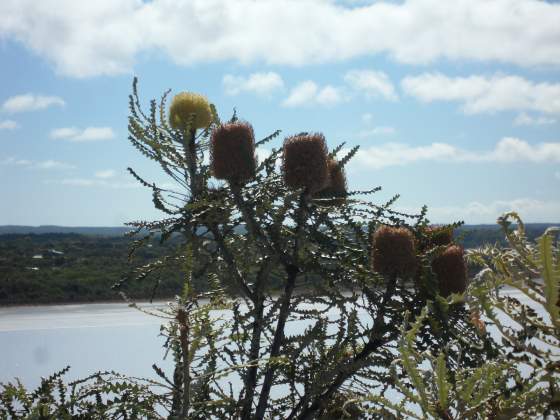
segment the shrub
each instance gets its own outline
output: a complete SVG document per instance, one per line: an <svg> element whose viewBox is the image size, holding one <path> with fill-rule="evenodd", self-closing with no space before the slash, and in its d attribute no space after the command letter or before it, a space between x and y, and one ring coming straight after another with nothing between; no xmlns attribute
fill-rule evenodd
<svg viewBox="0 0 560 420"><path fill-rule="evenodd" d="M389 418L434 419L499 419L558 418L560 414L560 366L558 362L560 351L560 310L556 304L560 287L560 249L554 241L559 229L550 229L533 244L526 239L522 220L514 213L508 213L499 219L509 247L487 246L467 252L468 260L480 270L469 288L471 292L467 302L471 315L471 321L482 338L486 333L486 324L501 341L500 352L494 359L476 367L457 366L452 354L457 352L466 355L472 352L465 334L457 335L435 351L425 351L418 345L417 338L423 328L442 310L448 310L452 307L431 301L413 322L404 321L398 347L399 357L391 367L392 382L400 396L391 400L381 395L371 394L362 398L354 398L353 402L368 406L367 412ZM459 260L460 251L452 248L453 261ZM517 222L518 230L510 230L511 218ZM458 298L451 303L462 303L462 299Z"/></svg>
<svg viewBox="0 0 560 420"><path fill-rule="evenodd" d="M115 287L153 278L155 291L167 267L180 266L185 274L182 290L163 315L168 319L161 329L167 338L166 349L174 359L173 373L153 366L161 381L152 384L159 387L162 397L151 400L171 418L312 419L342 414L332 403L344 401L345 413L360 415L361 409L351 401L372 392L384 393L394 381L390 371L400 356L395 351L405 319L414 322L427 302L424 295L410 285L416 261L414 236L422 238L422 227L426 226L425 210L415 216L391 210L396 197L386 202L375 202L369 198L379 190L349 191L336 207L319 205L312 196L328 186L330 159L334 159L340 172L359 148L355 147L344 155L340 144L329 153L322 134L302 134L285 139L282 150L275 149L259 164L249 178L244 170L226 171L227 184L212 184L212 170L216 170L216 157L227 160L228 154L214 151L214 169L205 164L205 155L227 126L247 133L247 126L241 130L236 114L222 126L211 104L212 120L204 119L205 130L172 130L167 126L166 93L158 104L153 100L150 113L141 112L135 80L130 100L129 139L142 154L157 163L178 187L162 189L129 167L129 172L150 191L154 205L167 216L162 220L133 222L129 224L140 238L132 244L131 255L150 239L157 237L163 242L179 236L181 244L168 255L137 268ZM495 346L489 334L479 334L464 306L447 304L440 296L432 316L411 339L422 349L440 350L454 337L460 335L471 345L463 353L450 351L447 357L456 368L476 368L495 355ZM251 142L236 136L232 143L243 142L244 158L252 154ZM278 131L254 143L257 149L279 136ZM92 410L105 403L102 394L97 401L93 392ZM201 292L195 285L206 283L210 292ZM124 410L129 417L137 403ZM240 390L234 392L232 382L238 382Z"/></svg>

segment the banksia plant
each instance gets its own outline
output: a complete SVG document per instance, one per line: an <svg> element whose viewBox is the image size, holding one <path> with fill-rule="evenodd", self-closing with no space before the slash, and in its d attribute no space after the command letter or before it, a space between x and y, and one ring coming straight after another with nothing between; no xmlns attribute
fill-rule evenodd
<svg viewBox="0 0 560 420"><path fill-rule="evenodd" d="M283 165L282 169L287 186L293 189L306 188L309 193L314 193L324 188L328 180L329 175L328 162L328 152L324 136L319 133L309 135L305 134L293 136L285 139L283 147Z"/></svg>
<svg viewBox="0 0 560 420"><path fill-rule="evenodd" d="M340 420L344 419L351 420L355 420L363 418L364 414L357 403L351 400L357 397L357 395L352 395L339 392L332 397L324 413L319 418L319 420Z"/></svg>
<svg viewBox="0 0 560 420"><path fill-rule="evenodd" d="M213 176L219 179L227 180L231 183L244 183L251 179L255 174L256 165L255 152L255 144L253 128L249 123L243 122L235 122L221 125L214 130L212 134L210 146L210 166Z"/></svg>
<svg viewBox="0 0 560 420"><path fill-rule="evenodd" d="M220 224L224 223L230 219L231 211L229 207L223 205L224 196L225 194L223 190L209 187L203 197L208 203L208 205L197 209L193 212L199 221L205 225Z"/></svg>
<svg viewBox="0 0 560 420"><path fill-rule="evenodd" d="M464 252L463 248L457 245L450 245L439 255L432 260L432 270L435 274L439 284L439 289L442 296L446 297L453 293L463 293L467 287L467 272L464 257Z"/></svg>
<svg viewBox="0 0 560 420"><path fill-rule="evenodd" d="M411 231L403 227L398 227L382 226L375 231L372 240L372 253L371 257L373 270L381 274L389 276L398 276L402 278L410 277L415 274L416 264L415 245L413 235Z"/></svg>
<svg viewBox="0 0 560 420"><path fill-rule="evenodd" d="M431 226L426 229L427 238L428 236L429 247L442 246L451 244L453 240L453 228L449 227Z"/></svg>
<svg viewBox="0 0 560 420"><path fill-rule="evenodd" d="M212 111L209 103L205 96L199 94L188 92L181 92L174 97L170 106L169 113L169 122L172 127L176 129L186 129L190 125L191 130L206 128L211 124L213 117Z"/></svg>
<svg viewBox="0 0 560 420"><path fill-rule="evenodd" d="M333 205L338 205L343 203L347 194L347 190L346 177L343 169L335 159L329 159L327 163L328 171L328 178L326 186L316 194L315 198L331 198L333 199L323 201L324 204Z"/></svg>

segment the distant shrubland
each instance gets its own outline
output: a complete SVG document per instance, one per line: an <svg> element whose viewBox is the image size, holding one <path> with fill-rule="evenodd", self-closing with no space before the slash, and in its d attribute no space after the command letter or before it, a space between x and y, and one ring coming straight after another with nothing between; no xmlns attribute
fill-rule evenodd
<svg viewBox="0 0 560 420"><path fill-rule="evenodd" d="M34 304L120 300L119 294L110 288L132 267L127 261L131 240L123 235L128 229L124 227L87 227L71 228L55 226L30 227L26 226L0 226L0 232L12 232L0 234L0 305L23 304ZM137 299L168 298L180 292L182 285L182 272L180 267L167 267L154 296L152 281L130 283L127 293ZM455 235L465 248L474 248L486 244L504 244L503 233L497 225L466 225L457 228ZM177 237L161 244L158 240L152 240L151 246L140 248L134 257L134 265L142 265L169 253L173 248L181 245ZM542 234L550 224L528 224L525 229L529 239L533 240ZM202 291L206 288L207 283L202 281L196 286Z"/></svg>

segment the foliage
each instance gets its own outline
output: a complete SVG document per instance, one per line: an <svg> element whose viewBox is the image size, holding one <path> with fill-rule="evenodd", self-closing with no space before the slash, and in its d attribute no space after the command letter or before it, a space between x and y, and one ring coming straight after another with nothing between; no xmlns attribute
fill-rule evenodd
<svg viewBox="0 0 560 420"><path fill-rule="evenodd" d="M127 228L75 228L78 233L24 233L0 234L0 305L35 304L121 300L119 293L110 287L131 269L127 262L130 240L124 234ZM127 284L126 294L138 300L160 299L171 299L182 290L183 274L180 267L169 264L163 271L155 294L152 279ZM162 243L157 236L136 251L132 260L135 265L147 264L152 260L171 254L174 248L180 245L182 239L177 235ZM483 246L488 243L503 243L493 227L462 226L457 229L457 242L463 244L466 248ZM540 237L549 225L542 224L529 224L524 226L528 239ZM208 291L208 284L203 278L193 284L195 290ZM281 283L279 278L273 280L271 287L281 291ZM343 197L335 199L323 199L324 204L343 202ZM51 228L29 228L33 231L42 232ZM44 256L40 261L32 258L37 254ZM330 189L334 196L338 194L337 189ZM59 230L70 231L74 228L65 228ZM54 254L52 249L64 254ZM19 231L14 227L10 231ZM4 231L10 230L4 226Z"/></svg>
<svg viewBox="0 0 560 420"><path fill-rule="evenodd" d="M387 418L398 418L487 419L535 418L541 415L560 416L560 325L559 321L560 255L555 239L558 229L549 229L533 244L525 236L523 223L516 213L508 213L498 220L510 246L504 249L489 245L469 252L469 260L482 269L470 287L469 305L472 315L472 321L482 334L488 328L501 339L501 353L499 357L476 368L453 368L450 352L454 348L460 350L459 354L465 350L461 336L436 352L419 350L415 342L419 330L433 315L435 304L430 302L412 324L405 321L399 343L399 359L394 362L391 369L395 387L400 391L400 397L391 399L378 395L371 395L364 399L373 404L369 411L383 415ZM512 232L510 219L516 220L518 229ZM526 298L527 304L516 298L520 294Z"/></svg>
<svg viewBox="0 0 560 420"><path fill-rule="evenodd" d="M139 417L156 419L164 417L157 412L156 407L165 402L165 395L151 389L158 385L144 379L137 379L120 375L114 372L98 372L88 377L66 384L62 379L69 369L69 366L47 378L43 378L40 385L33 391L27 391L20 382L1 384L0 403L0 419L80 419L135 418Z"/></svg>
<svg viewBox="0 0 560 420"><path fill-rule="evenodd" d="M0 235L0 304L30 304L68 302L89 302L115 300L122 300L117 292L110 287L131 269L127 261L129 252L130 239L120 236L104 237L73 234L41 234L39 235ZM140 281L130 284L125 293L137 299L171 299L181 290L183 279L180 267L170 265L163 270L161 282L154 296L152 280ZM178 238L173 238L161 244L158 238L154 238L135 254L133 260L135 264L146 264L155 259L160 258L170 253L182 243ZM194 286L207 289L207 284Z"/></svg>
<svg viewBox="0 0 560 420"><path fill-rule="evenodd" d="M160 101L151 101L147 113L141 107L135 79L130 99L129 138L135 149L159 166L176 187L160 187L130 168L129 173L150 191L154 206L164 214L164 220L130 222L135 239L129 256L134 257L149 241L180 241L168 254L138 266L114 286L128 299L126 286L152 279L155 291L169 267L178 267L183 276L182 289L163 314L162 332L167 338L165 350L175 363L171 374L153 366L161 381L152 384L163 391L152 399L157 413L164 412L170 418L313 419L318 418L363 417L379 407L353 402L373 393L383 399L385 394L412 384L424 394L419 400L430 415L429 390L423 391L421 376L411 368L419 361L414 352L437 355L433 361L438 373L437 389L455 385L454 372L478 372L491 365L499 353L497 342L472 319L472 313L457 294L447 300L439 294L440 282L454 279L437 278L432 269L433 261L445 252L446 247L430 241L431 230L425 208L417 215L404 214L392 209L398 195L383 204L372 201L380 187L365 191L340 191L330 197L323 189L328 187L328 159L336 160L341 171L358 150L357 146L344 153L344 144L328 149L322 134L300 133L285 140L284 150L273 148L257 165L253 178L229 176L227 183L214 178L207 157L213 154L211 136L222 126L215 108L209 104L213 121L199 129L195 113L182 113L180 125L169 126L165 93ZM423 246L410 246L409 269L376 272L372 259L372 236L383 226L390 226ZM286 150L296 146L311 154L310 159L286 158ZM263 146L280 135L278 131L254 143L258 156L266 155ZM412 333L403 334L399 325L412 325ZM292 183L286 180L287 169L293 176ZM441 402L452 403L440 392ZM208 294L195 286L205 284ZM228 124L239 120L235 112ZM305 179L306 173L313 173L313 180ZM444 227L452 231L459 223ZM404 375L412 373L411 383Z"/></svg>
<svg viewBox="0 0 560 420"><path fill-rule="evenodd" d="M164 240L179 232L184 239L185 249L138 269L139 279L151 276L171 261L190 261L186 281L217 281L216 287L234 299L231 304L229 333L220 350L211 346L197 347L193 352L216 362L207 366L209 374L222 365L233 373L208 386L204 401L194 405L191 397L177 402L174 412L190 418L205 416L211 407L214 415L221 418L282 418L303 419L329 417L333 400L386 388L404 313L418 315L427 298L437 293L438 284L430 268L431 261L443 250L430 248L416 255L420 267L400 275L376 273L371 264L371 236L382 224L409 230L413 239L422 237L428 224L424 211L417 215L402 214L390 208L399 196L379 205L365 198L379 191L348 191L343 201L317 193L326 178L318 178L328 159L336 159L341 170L356 152L357 146L344 155L343 144L324 153L326 145L323 135L302 133L287 138L283 150L273 148L259 164L251 180L220 182L213 177L205 156L212 150L211 134L222 127L217 116L207 129L197 130L188 126L175 130L167 124L166 111L167 92L160 102L152 101L148 114L142 111L135 84L130 103L129 129L131 142L143 155L157 163L176 185L176 189L164 189L143 178L130 167L129 172L152 192L154 205L167 215L164 220L153 222L140 221L130 224L139 232L149 232L145 239L158 234ZM440 312L415 338L422 348L440 348L450 335L469 333L479 340L465 310L459 307ZM467 357L455 357L458 364L476 368L494 354L490 336L484 336L482 346L473 344ZM304 160L286 152L297 144L311 155ZM186 370L178 382L183 396L190 387ZM179 328L188 308L178 308L173 328ZM226 395L221 388L236 381L241 388ZM276 132L254 144L258 149L280 134ZM177 348L177 362L192 350ZM297 182L286 182L286 171L298 176ZM185 341L192 342L188 328L183 327ZM316 177L306 182L306 173ZM229 123L238 121L235 112Z"/></svg>

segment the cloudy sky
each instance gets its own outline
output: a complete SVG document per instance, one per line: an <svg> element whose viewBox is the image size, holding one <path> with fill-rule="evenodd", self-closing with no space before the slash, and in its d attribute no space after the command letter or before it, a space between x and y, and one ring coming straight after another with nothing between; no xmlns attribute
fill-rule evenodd
<svg viewBox="0 0 560 420"><path fill-rule="evenodd" d="M331 148L343 141L362 148L346 170L351 190L382 186L378 201L400 193L399 208L414 211L427 204L433 222L493 223L501 212L516 208L526 221L560 222L560 3L531 0L413 0L397 1L271 0L99 0L88 2L69 0L1 0L0 7L0 224L119 225L126 221L162 216L152 209L150 192L136 185L125 169L129 165L152 181L167 182L154 165L144 160L127 141L127 100L134 74L139 77L140 95L146 103L170 87L174 93L185 90L203 93L216 105L222 118L229 118L235 106L240 117L252 123L258 138L280 128L285 136L303 131L323 131Z"/></svg>

